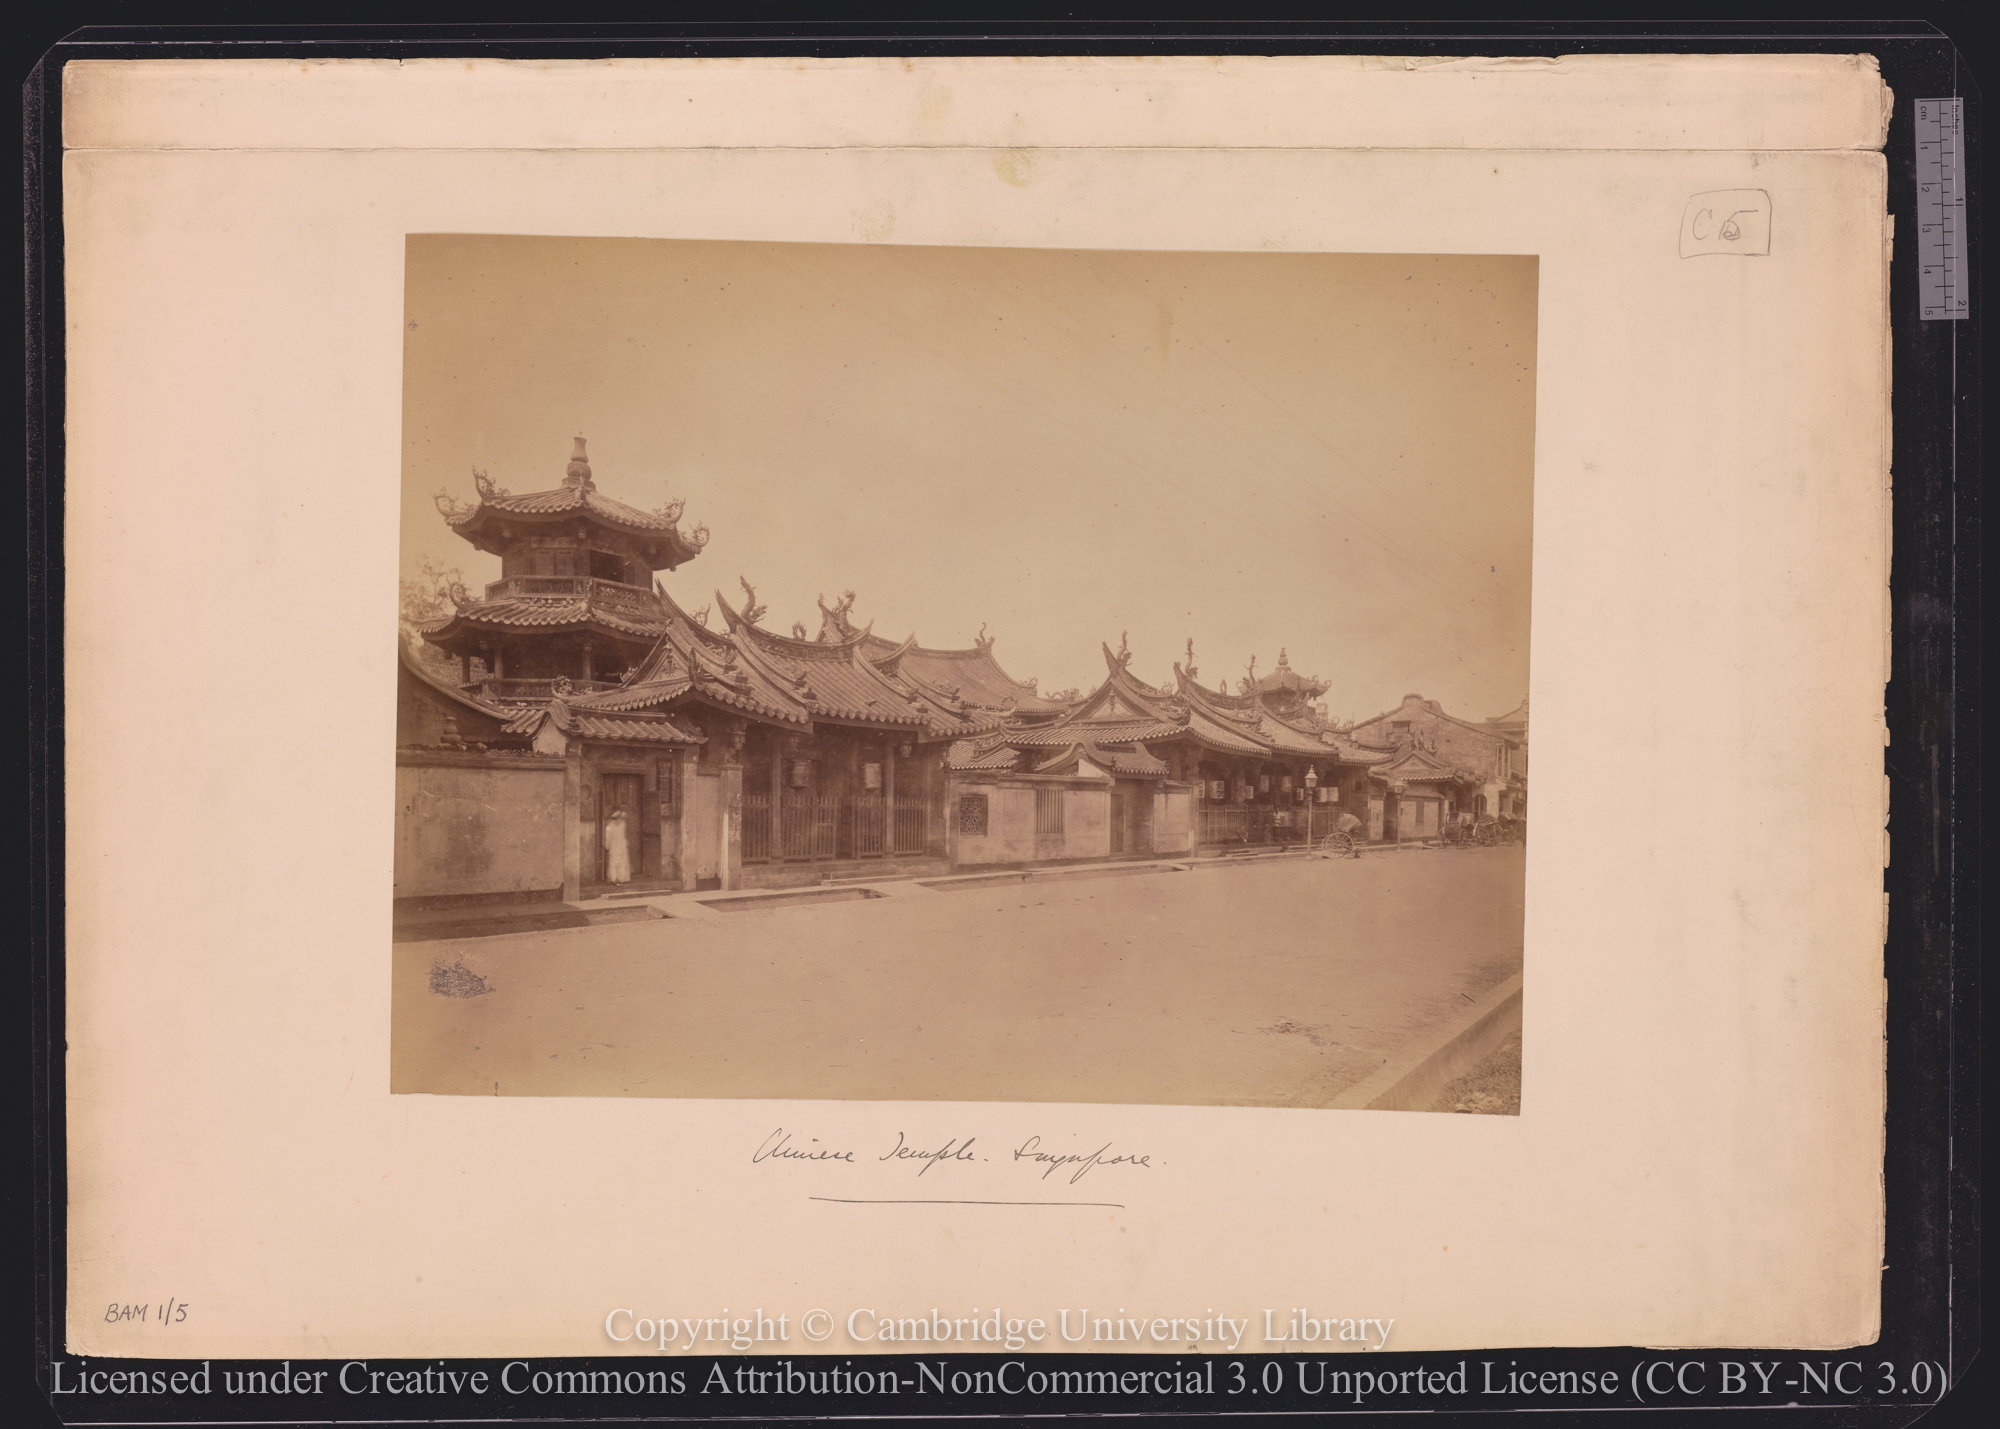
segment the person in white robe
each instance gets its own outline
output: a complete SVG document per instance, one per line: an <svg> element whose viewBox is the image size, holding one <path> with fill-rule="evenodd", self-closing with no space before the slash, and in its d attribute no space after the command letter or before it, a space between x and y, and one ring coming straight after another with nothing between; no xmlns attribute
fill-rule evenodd
<svg viewBox="0 0 2000 1429"><path fill-rule="evenodd" d="M630 858L627 819L625 810L621 808L614 811L606 821L602 834L606 855L606 880L613 884L624 884L631 880Z"/></svg>

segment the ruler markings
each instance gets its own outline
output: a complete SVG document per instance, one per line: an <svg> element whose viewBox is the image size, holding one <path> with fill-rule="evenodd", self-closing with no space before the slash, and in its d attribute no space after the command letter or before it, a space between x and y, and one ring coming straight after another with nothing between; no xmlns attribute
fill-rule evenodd
<svg viewBox="0 0 2000 1429"><path fill-rule="evenodd" d="M1957 98L1917 99L1915 126L1920 313L1925 320L1963 319L1969 315L1969 300L1962 258L1963 188L1962 101Z"/></svg>

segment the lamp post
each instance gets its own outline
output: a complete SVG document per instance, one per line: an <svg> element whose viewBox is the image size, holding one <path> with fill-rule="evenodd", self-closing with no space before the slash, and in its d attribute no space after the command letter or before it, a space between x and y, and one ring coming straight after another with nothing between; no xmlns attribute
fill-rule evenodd
<svg viewBox="0 0 2000 1429"><path fill-rule="evenodd" d="M1308 815L1307 820L1306 839L1308 850L1313 847L1312 838L1313 806L1318 779L1315 766L1309 766L1304 782Z"/></svg>

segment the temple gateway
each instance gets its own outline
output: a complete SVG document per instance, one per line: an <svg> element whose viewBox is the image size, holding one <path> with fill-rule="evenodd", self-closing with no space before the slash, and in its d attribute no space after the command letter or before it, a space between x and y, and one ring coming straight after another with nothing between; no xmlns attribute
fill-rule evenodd
<svg viewBox="0 0 2000 1429"><path fill-rule="evenodd" d="M669 891L787 886L843 878L1205 853L1296 843L1351 809L1374 841L1427 838L1462 811L1525 809L1526 708L1476 727L1421 701L1351 728L1334 726L1319 701L1329 684L1294 672L1282 651L1276 669L1259 677L1254 660L1234 693L1200 683L1191 644L1169 680L1150 685L1131 674L1129 649L1104 647L1105 679L1088 695L1049 696L1003 670L984 634L968 649L944 649L885 638L855 621L853 592L820 604L818 630L772 631L747 579L738 602L719 594L690 615L659 580L702 554L706 528L682 529L679 501L643 511L599 492L580 436L558 487L515 496L477 472L471 506L439 496L440 515L461 539L501 560L501 576L478 594L451 589L452 614L417 626L422 650L399 640L395 892L399 907L592 898L627 889Z"/></svg>

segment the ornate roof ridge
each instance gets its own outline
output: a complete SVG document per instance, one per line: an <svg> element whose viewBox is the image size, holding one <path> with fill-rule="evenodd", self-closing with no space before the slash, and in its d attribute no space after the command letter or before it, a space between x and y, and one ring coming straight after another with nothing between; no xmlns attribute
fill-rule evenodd
<svg viewBox="0 0 2000 1429"><path fill-rule="evenodd" d="M856 648L870 635L872 625L840 641L803 639L766 630L746 618L746 613L735 610L718 590L715 595L717 605L732 631L747 633L770 647L800 658L827 658L828 651L844 651Z"/></svg>
<svg viewBox="0 0 2000 1429"><path fill-rule="evenodd" d="M693 687L693 680L684 674L677 676L636 681L613 690L571 695L567 698L573 707L616 712L641 709L654 702L672 698Z"/></svg>
<svg viewBox="0 0 2000 1429"><path fill-rule="evenodd" d="M839 643L802 641L755 629L717 592L717 600L731 629L734 646L751 668L784 695L806 709L809 717L902 725L932 726L935 722L920 696L900 689L859 652L860 638ZM804 667L811 661L846 669L904 709L900 714L888 704L875 708L827 697L814 689ZM784 669L780 661L795 661L802 667L796 671Z"/></svg>
<svg viewBox="0 0 2000 1429"><path fill-rule="evenodd" d="M474 602L437 621L424 622L415 627L426 637L442 634L461 624L516 627L529 626L545 628L595 625L611 633L657 639L662 632L660 620L632 620L578 597L551 601L529 598ZM531 607L522 619L509 619L507 614L523 606ZM526 614L559 617L525 619Z"/></svg>
<svg viewBox="0 0 2000 1429"><path fill-rule="evenodd" d="M1034 766L1031 772L1040 773L1048 771L1073 759L1086 760L1110 773L1144 774L1158 777L1168 772L1169 766L1139 743L1135 743L1129 752L1102 748L1096 741L1085 738L1074 740L1058 751L1053 757Z"/></svg>
<svg viewBox="0 0 2000 1429"><path fill-rule="evenodd" d="M468 524L483 511L490 510L513 516L558 516L585 510L606 521L638 530L674 535L698 551L706 544L706 527L698 526L688 533L681 532L677 521L659 512L649 512L604 494L593 486L560 485L546 490L520 493L499 492L489 495L483 490L471 506L439 507L448 525L454 528Z"/></svg>
<svg viewBox="0 0 2000 1429"><path fill-rule="evenodd" d="M703 642L713 645L727 645L731 643L726 633L711 630L685 611L666 590L663 584L656 579L654 583L654 593L661 602L671 627L677 625L685 628L687 632Z"/></svg>
<svg viewBox="0 0 2000 1429"><path fill-rule="evenodd" d="M1440 708L1433 710L1426 701L1424 708L1425 713L1457 724L1472 731L1490 737L1518 743L1517 737L1493 726L1472 721L1447 713ZM1355 722L1353 728L1391 718L1401 712L1405 705L1400 703L1391 709Z"/></svg>
<svg viewBox="0 0 2000 1429"><path fill-rule="evenodd" d="M1201 684L1186 674L1176 665L1176 673L1183 686L1197 692L1215 709L1263 707L1258 694L1233 694L1226 690L1216 690Z"/></svg>
<svg viewBox="0 0 2000 1429"><path fill-rule="evenodd" d="M1190 678L1177 664L1176 672L1181 694L1191 706L1200 708L1211 717L1232 724L1249 724L1254 728L1261 727L1265 711L1260 700L1254 696L1242 697L1219 695Z"/></svg>
<svg viewBox="0 0 2000 1429"><path fill-rule="evenodd" d="M1412 745L1397 753L1396 757L1383 764L1382 772L1387 773L1398 771L1406 764L1421 764L1437 772L1440 776L1467 779L1477 782L1478 776L1473 772Z"/></svg>

